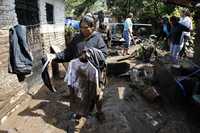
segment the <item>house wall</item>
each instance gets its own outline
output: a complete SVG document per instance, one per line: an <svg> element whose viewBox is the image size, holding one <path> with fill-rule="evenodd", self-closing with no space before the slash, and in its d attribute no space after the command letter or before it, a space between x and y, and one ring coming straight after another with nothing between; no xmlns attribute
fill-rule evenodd
<svg viewBox="0 0 200 133"><path fill-rule="evenodd" d="M0 0L0 74L0 95L1 99L0 106L0 119L2 118L11 110L15 107L13 104L16 104L18 100L22 96L26 94L25 92L28 91L33 94L34 94L42 87L43 83L41 79L41 70L42 66L41 62L41 58L44 53L50 53L50 45L57 45L63 48L65 43L64 36L64 0L38 0L39 13L40 19L40 25L28 26L27 28L28 34L28 41L31 47L32 54L34 58L33 63L33 74L28 77L22 82L18 82L17 76L14 74L9 74L8 71L9 46L9 28L18 23L17 16L15 10L15 0ZM45 2L47 2L54 5L54 12L55 24L47 24L46 19L46 15ZM12 98L16 96L18 98ZM15 101L12 100L15 99Z"/></svg>
<svg viewBox="0 0 200 133"><path fill-rule="evenodd" d="M16 83L17 79L16 77L10 74L8 74L8 67L7 69L8 64L8 60L9 54L8 55L9 47L9 32L8 30L10 26L17 24L17 20L15 12L15 7L14 0L0 0L0 41L0 74L0 97L6 93L8 93L12 91L13 90L17 90L18 88L23 86L22 84Z"/></svg>
<svg viewBox="0 0 200 133"><path fill-rule="evenodd" d="M0 29L7 29L8 27L9 26L15 24L17 24L17 18L15 12L15 3L14 5L15 1L16 0L0 0Z"/></svg>
<svg viewBox="0 0 200 133"><path fill-rule="evenodd" d="M42 35L44 43L44 47L45 53L48 53L50 49L50 45L55 45L61 48L62 50L65 46L64 31L64 12L63 12L65 7L64 6L63 2L65 1L63 0L39 0L40 16L40 22L42 23L41 27L40 32ZM46 13L46 3L51 4L54 6L54 24L47 24Z"/></svg>

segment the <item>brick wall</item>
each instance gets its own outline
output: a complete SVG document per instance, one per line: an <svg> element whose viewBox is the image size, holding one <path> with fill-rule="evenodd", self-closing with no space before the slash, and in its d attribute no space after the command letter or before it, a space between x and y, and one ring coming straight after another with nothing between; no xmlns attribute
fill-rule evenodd
<svg viewBox="0 0 200 133"><path fill-rule="evenodd" d="M64 49L65 47L64 33L60 32L55 32L51 33L43 33L41 34L43 39L43 44L44 48L43 46L44 53L49 53L50 51L50 46L53 45L57 46L61 49Z"/></svg>
<svg viewBox="0 0 200 133"><path fill-rule="evenodd" d="M64 0L38 0L39 4L40 14L40 22L44 24L48 23L47 22L46 19L47 21L46 16L47 16L46 13L46 3L53 5L54 11L53 13L54 17L54 23L57 24L64 24L64 9L65 11L64 7L65 8L64 4Z"/></svg>
<svg viewBox="0 0 200 133"><path fill-rule="evenodd" d="M42 84L41 77L41 70L42 66L41 62L41 58L45 53L49 53L50 51L50 45L55 45L61 48L62 50L64 47L64 33L58 32L50 33L46 33L40 34L40 28L38 27L39 28L34 28L28 29L28 39L31 49L32 54L34 59L33 62L33 73L31 76L27 77L25 81L20 83L18 81L16 77L16 75L10 74L8 72L8 67L9 49L9 45L8 41L9 35L8 30L0 30L0 74L0 96L2 90L2 93L8 93L14 90L22 89L26 90L35 91L35 89L39 89L38 86L40 86L40 88Z"/></svg>
<svg viewBox="0 0 200 133"><path fill-rule="evenodd" d="M18 82L16 75L10 74L8 72L8 67L7 69L8 63L9 53L9 33L8 31L10 27L18 23L17 18L15 11L15 5L14 0L0 0L0 74L0 95L1 99L0 106L0 119L6 114L8 110L9 99L10 99L17 94L23 95L27 89L32 93L36 93L40 89L43 84L41 77L41 70L42 66L41 62L41 58L44 53L50 53L50 45L56 45L63 49L65 43L64 36L64 3L63 5L64 0L38 0L39 5L44 5L44 1L52 1L55 6L55 12L57 12L55 15L55 24L49 25L50 24L45 24L46 16L44 7L39 6L40 14L41 26L32 26L27 28L28 32L28 41L31 47L31 51L34 58L33 63L33 74L28 77L22 82ZM6 107L6 111L2 110L4 105ZM12 108L9 109L12 110Z"/></svg>
<svg viewBox="0 0 200 133"><path fill-rule="evenodd" d="M9 43L8 41L9 35L8 31L9 27L13 26L13 25L17 24L17 20L14 8L15 7L14 2L14 0L0 0L0 41L0 73L1 71L0 78L0 93L1 91L6 93L16 89L22 88L28 90L26 89L31 89L38 88L35 86L42 85L41 76L40 78L42 64L40 60L43 54L45 53L49 53L50 51L50 45L54 45L59 46L62 50L64 47L65 42L64 35L64 7L63 0L39 0L39 5L41 25L40 26L36 26L28 27L28 40L31 47L32 53L34 58L33 63L33 74L27 78L24 82L19 83L15 75L9 74L7 68L8 64L8 60L9 54L8 55L9 47ZM44 24L46 19L45 16L46 18L45 2L52 3L55 7L55 24L50 25L48 24ZM36 84L38 85L33 85Z"/></svg>
<svg viewBox="0 0 200 133"><path fill-rule="evenodd" d="M3 93L8 93L21 89L27 90L36 89L36 86L34 86L34 82L36 84L42 84L40 76L41 70L42 69L37 69L42 67L42 65L40 59L42 55L42 47L41 43L40 34L30 34L30 31L34 32L38 32L37 31L28 29L28 38L30 39L29 41L34 59L33 62L33 73L31 76L27 77L25 81L19 83L17 78L15 74L9 74L8 71L8 67L9 49L9 35L8 30L0 30L0 72L0 95L3 95ZM31 40L33 39L34 41Z"/></svg>
<svg viewBox="0 0 200 133"><path fill-rule="evenodd" d="M15 7L15 3L14 5L15 0L0 0L0 29L5 29L9 27L11 25L17 24L17 20L15 10L14 11Z"/></svg>

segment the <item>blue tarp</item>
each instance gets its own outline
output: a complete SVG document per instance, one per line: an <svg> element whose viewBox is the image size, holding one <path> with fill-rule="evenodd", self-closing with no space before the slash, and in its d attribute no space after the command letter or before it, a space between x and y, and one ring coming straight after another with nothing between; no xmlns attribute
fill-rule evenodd
<svg viewBox="0 0 200 133"><path fill-rule="evenodd" d="M81 29L80 28L80 21L75 20L71 19L65 19L65 24L66 26L70 26L77 30Z"/></svg>

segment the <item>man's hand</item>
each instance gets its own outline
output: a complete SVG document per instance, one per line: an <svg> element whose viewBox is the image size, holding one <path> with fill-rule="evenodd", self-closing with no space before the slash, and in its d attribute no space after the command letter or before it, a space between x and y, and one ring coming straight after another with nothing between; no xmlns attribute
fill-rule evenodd
<svg viewBox="0 0 200 133"><path fill-rule="evenodd" d="M54 54L48 53L47 55L47 59L50 60L52 60L56 58L56 54Z"/></svg>

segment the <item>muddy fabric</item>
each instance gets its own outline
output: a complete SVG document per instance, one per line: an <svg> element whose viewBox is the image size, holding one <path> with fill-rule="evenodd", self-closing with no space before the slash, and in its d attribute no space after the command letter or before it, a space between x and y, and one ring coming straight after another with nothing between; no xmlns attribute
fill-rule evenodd
<svg viewBox="0 0 200 133"><path fill-rule="evenodd" d="M44 83L50 91L55 92L56 92L56 90L53 85L51 81L51 79L48 72L48 66L51 62L51 60L47 60L45 57L41 59L43 65L42 72L41 76Z"/></svg>
<svg viewBox="0 0 200 133"><path fill-rule="evenodd" d="M96 69L100 72L106 67L106 59L103 53L99 50L95 48L91 48L86 51L90 54L90 56L89 61L94 65Z"/></svg>
<svg viewBox="0 0 200 133"><path fill-rule="evenodd" d="M27 42L27 38L26 27L22 25L17 25L9 29L9 59L8 72L13 74L17 74L19 81L23 81L25 77L25 75L30 74L32 71L32 62L33 60L31 55L30 48L29 44Z"/></svg>
<svg viewBox="0 0 200 133"><path fill-rule="evenodd" d="M80 100L77 111L87 115L92 109L91 109L96 100L96 97L102 95L102 92L100 88L99 87L99 80L98 71L89 61L85 63L81 62L79 59L75 59L69 62L68 70L64 79L68 86L70 86L70 88L74 89L76 96L80 98Z"/></svg>

